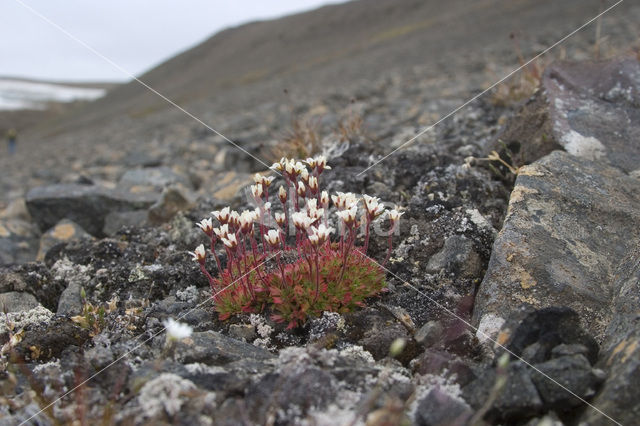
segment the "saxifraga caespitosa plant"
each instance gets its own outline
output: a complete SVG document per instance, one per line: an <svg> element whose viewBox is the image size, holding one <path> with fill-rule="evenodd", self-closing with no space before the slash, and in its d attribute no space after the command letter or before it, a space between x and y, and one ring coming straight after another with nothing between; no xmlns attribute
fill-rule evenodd
<svg viewBox="0 0 640 426"><path fill-rule="evenodd" d="M378 198L365 195L360 199L351 193L339 193L331 196L339 221L339 236L332 242L330 236L335 230L328 225L327 217L330 201L328 193L319 189L319 182L322 171L329 169L323 156L301 162L284 158L272 166L284 176L285 187L280 186L277 196L283 212L275 212L273 218L268 189L275 178L256 174L250 190L258 208L239 213L227 207L211 213L220 225L215 229L212 218L205 218L198 225L209 238L209 250L214 257L220 274L214 278L205 267L207 252L202 244L192 254L209 282L214 296L215 308L222 320L236 313L269 311L273 320L288 323L289 329L303 324L308 316L320 316L323 311L348 312L363 304L364 300L381 292L386 287L384 269L366 256L372 222L386 213ZM388 238L387 262L392 249L392 235L402 214L396 208L386 212L391 225ZM218 241L226 252L227 261L224 269L216 250ZM359 227L364 225L364 242L362 246L355 245ZM293 231L289 236L290 224Z"/></svg>

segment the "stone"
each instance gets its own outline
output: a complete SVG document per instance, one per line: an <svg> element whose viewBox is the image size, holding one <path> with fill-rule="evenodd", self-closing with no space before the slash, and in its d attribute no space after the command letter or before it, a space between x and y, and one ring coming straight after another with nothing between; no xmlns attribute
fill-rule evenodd
<svg viewBox="0 0 640 426"><path fill-rule="evenodd" d="M623 258L616 271L615 279L612 285L615 296L613 306L613 318L607 329L606 338L602 344L602 356L598 366L607 372L606 380L597 396L591 401L600 411L588 407L581 419L581 423L588 424L610 424L611 417L621 424L635 424L640 416L640 406L638 402L638 389L640 389L640 330L638 326L640 319L640 246L637 246Z"/></svg>
<svg viewBox="0 0 640 426"><path fill-rule="evenodd" d="M530 362L543 362L550 359L554 355L563 355L572 346L580 348L591 363L595 363L598 357L599 347L594 338L583 329L578 314L570 308L564 307L551 307L537 310L529 306L515 311L508 319L500 332L499 342L516 355L521 356Z"/></svg>
<svg viewBox="0 0 640 426"><path fill-rule="evenodd" d="M537 390L531 378L531 369L519 360L508 365L506 376L506 383L488 411L484 418L495 424L496 420L508 421L531 417L542 412L543 408L543 403ZM484 371L478 378L463 389L463 395L465 399L476 410L483 406L486 402L496 381L496 371L492 369Z"/></svg>
<svg viewBox="0 0 640 426"><path fill-rule="evenodd" d="M0 293L0 312L14 312L27 311L41 305L32 294L24 292L6 292L4 293Z"/></svg>
<svg viewBox="0 0 640 426"><path fill-rule="evenodd" d="M244 341L250 342L257 338L257 335L255 326L251 324L231 324L229 327L229 334L235 338L240 339Z"/></svg>
<svg viewBox="0 0 640 426"><path fill-rule="evenodd" d="M560 148L575 156L591 160L601 160L628 172L636 170L640 161L640 63L631 57L604 61L584 61L580 62L558 61L546 68L541 81L541 88L506 125L505 129L489 150L508 150L517 165L528 164L556 149Z"/></svg>
<svg viewBox="0 0 640 426"><path fill-rule="evenodd" d="M602 337L605 329L612 316L611 301L612 289L611 284L617 262L633 249L640 235L640 187L635 180L617 169L576 157L561 151L556 151L537 162L523 168L517 178L503 227L495 241L487 272L477 294L473 314L474 324L486 324L485 318L491 318L495 328L489 329L483 325L484 331L495 337L503 320L521 304L527 304L535 307L564 306L574 309L581 317L588 318L587 330L597 338Z"/></svg>
<svg viewBox="0 0 640 426"><path fill-rule="evenodd" d="M57 244L72 241L78 241L82 239L92 239L93 237L73 221L67 219L63 219L56 225L45 232L40 239L40 246L35 260L43 261L48 251Z"/></svg>
<svg viewBox="0 0 640 426"><path fill-rule="evenodd" d="M203 185L207 190L207 196L225 201L229 201L239 196L243 196L242 189L248 188L249 185L253 184L253 179L251 173L242 173L234 171L229 171L216 174L212 182L208 185Z"/></svg>
<svg viewBox="0 0 640 426"><path fill-rule="evenodd" d="M545 362L535 364L536 369L545 374L547 377L536 371L531 373L532 379L546 407L558 411L567 411L585 404L581 399L588 400L594 396L603 378L593 371L589 362L583 354L558 357ZM578 398L565 389L570 389Z"/></svg>
<svg viewBox="0 0 640 426"><path fill-rule="evenodd" d="M187 187L192 187L188 178L178 173L167 167L148 167L129 170L123 174L119 181L120 186L132 192L154 192L159 191L170 185L176 184L180 184Z"/></svg>
<svg viewBox="0 0 640 426"><path fill-rule="evenodd" d="M177 361L184 364L197 362L209 365L223 365L235 361L247 358L259 360L267 360L273 358L272 354L265 350L244 342L235 339L213 331L208 331L204 332L194 332L191 337L176 343L174 356Z"/></svg>
<svg viewBox="0 0 640 426"><path fill-rule="evenodd" d="M447 272L454 273L458 276L469 278L478 276L482 269L482 263L478 254L474 249L472 241L468 239L463 235L454 235L446 239L442 249L430 258L426 268L427 272L433 273L442 270Z"/></svg>
<svg viewBox="0 0 640 426"><path fill-rule="evenodd" d="M26 263L35 259L38 248L39 231L35 225L20 219L0 219L0 266L7 266L15 264Z"/></svg>
<svg viewBox="0 0 640 426"><path fill-rule="evenodd" d="M57 306L60 295L64 288L64 283L60 280L53 278L49 270L44 264L37 262L31 262L4 270L0 270L0 293L5 292L25 292L30 293L35 296L39 303L50 310L55 311Z"/></svg>
<svg viewBox="0 0 640 426"><path fill-rule="evenodd" d="M26 200L27 206L32 217L42 231L46 231L64 218L72 220L92 235L101 237L106 217L110 212L119 211L127 211L147 208L158 200L158 195L144 192L136 193L94 185L62 184L51 185L33 188L27 193Z"/></svg>
<svg viewBox="0 0 640 426"><path fill-rule="evenodd" d="M115 211L106 215L103 229L103 233L108 236L113 236L124 227L143 227L148 225L148 210L133 210L131 211Z"/></svg>
<svg viewBox="0 0 640 426"><path fill-rule="evenodd" d="M442 336L443 330L442 324L438 321L433 321L433 320L424 324L421 328L416 331L414 335L414 339L419 343L426 347L429 347L435 345L442 340Z"/></svg>
<svg viewBox="0 0 640 426"><path fill-rule="evenodd" d="M443 425L462 426L467 424L473 414L472 410L464 401L454 398L436 387L429 392L424 398L419 401L415 416L415 425L422 426L439 426Z"/></svg>
<svg viewBox="0 0 640 426"><path fill-rule="evenodd" d="M186 187L179 185L171 185L163 189L159 200L150 207L148 211L148 219L151 224L159 224L164 223L170 220L180 211L187 210L195 205L195 198Z"/></svg>

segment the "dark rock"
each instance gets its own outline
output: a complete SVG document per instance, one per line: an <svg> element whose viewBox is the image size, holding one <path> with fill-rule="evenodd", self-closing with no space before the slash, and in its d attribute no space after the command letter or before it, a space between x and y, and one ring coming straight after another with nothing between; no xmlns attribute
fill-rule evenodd
<svg viewBox="0 0 640 426"><path fill-rule="evenodd" d="M37 227L33 224L20 219L0 219L0 266L5 266L33 261L36 257L39 234Z"/></svg>
<svg viewBox="0 0 640 426"><path fill-rule="evenodd" d="M590 160L602 160L629 172L637 169L640 162L640 63L631 57L597 62L572 62L560 61L553 64L546 69L541 82L541 88L510 122L491 149L500 150L505 145L512 155L517 165L528 164L560 147L564 148L568 153Z"/></svg>
<svg viewBox="0 0 640 426"><path fill-rule="evenodd" d="M568 349L568 345L585 348L585 354L591 363L595 363L598 357L599 348L594 338L582 328L578 314L569 308L561 307L553 307L537 310L529 307L518 310L509 318L501 332L502 343L512 352L516 355L521 356L531 362L542 362L550 359L552 353L560 354Z"/></svg>
<svg viewBox="0 0 640 426"><path fill-rule="evenodd" d="M634 424L640 416L640 407L637 396L640 385L640 311L640 247L636 247L624 258L616 271L616 277L613 282L614 302L614 309L613 318L607 329L606 338L603 343L602 356L597 366L607 371L607 378L599 393L591 402L602 411L597 411L589 407L580 421L590 424L603 424L610 423L611 418L622 424Z"/></svg>
<svg viewBox="0 0 640 426"><path fill-rule="evenodd" d="M205 332L196 332L188 339L184 339L176 344L175 351L175 358L178 362L185 363L193 363L198 362L210 365L221 365L244 358L251 358L259 360L268 360L274 356L265 350L252 345L229 337L213 331L207 331Z"/></svg>
<svg viewBox="0 0 640 426"><path fill-rule="evenodd" d="M473 413L469 406L463 401L453 397L445 393L436 387L429 392L424 398L419 401L415 416L415 424L421 426L465 426L471 417Z"/></svg>
<svg viewBox="0 0 640 426"><path fill-rule="evenodd" d="M611 318L611 284L615 264L631 250L640 236L640 186L636 180L613 168L556 151L536 163L522 169L516 181L504 226L496 240L487 272L477 294L473 317L475 324L479 324L479 339L482 332L495 336L504 319L520 304L525 303L541 308L549 306L568 306L590 320L585 325L590 332L600 337Z"/></svg>
<svg viewBox="0 0 640 426"><path fill-rule="evenodd" d="M124 227L143 227L148 225L148 210L134 210L132 211L118 211L107 214L104 222L103 233L108 236L113 236Z"/></svg>
<svg viewBox="0 0 640 426"><path fill-rule="evenodd" d="M147 208L157 200L158 195L149 193L135 193L98 186L91 186L72 184L60 184L33 188L28 192L26 198L27 206L31 215L42 231L46 231L64 218L72 220L94 236L101 236L104 225L106 215L114 211L126 211Z"/></svg>
<svg viewBox="0 0 640 426"><path fill-rule="evenodd" d="M414 335L414 339L419 343L426 347L429 347L437 344L437 343L442 341L443 328L441 323L438 321L429 321L416 331Z"/></svg>
<svg viewBox="0 0 640 426"><path fill-rule="evenodd" d="M76 223L67 219L63 219L52 228L45 232L40 239L40 245L36 259L36 260L40 261L44 260L47 253L51 248L57 244L84 239L90 239L94 238L90 235Z"/></svg>
<svg viewBox="0 0 640 426"><path fill-rule="evenodd" d="M6 292L4 293L0 293L0 312L13 312L26 311L41 305L32 294L24 292Z"/></svg>
<svg viewBox="0 0 640 426"><path fill-rule="evenodd" d="M543 409L543 403L537 390L531 378L531 369L521 362L517 361L508 365L506 383L484 418L491 421L501 420L506 421L525 419L541 413ZM487 400L496 381L497 377L495 370L485 370L477 379L463 389L464 398L476 410L483 406Z"/></svg>
<svg viewBox="0 0 640 426"><path fill-rule="evenodd" d="M546 407L558 411L567 411L585 404L580 398L587 400L594 396L603 378L592 370L590 363L584 355L571 355L558 357L542 363L535 364L536 369L543 373L536 371L531 373L532 379ZM566 389L570 390L573 394L569 393Z"/></svg>
<svg viewBox="0 0 640 426"><path fill-rule="evenodd" d="M23 339L15 348L16 355L25 362L34 361L46 361L58 357L71 346L81 347L90 337L89 329L83 329L68 319L63 317L54 317L50 322L43 324L35 324L27 328Z"/></svg>
<svg viewBox="0 0 640 426"><path fill-rule="evenodd" d="M438 272L441 270L452 273L464 278L475 277L479 275L482 269L482 263L479 256L475 250L472 242L463 235L455 235L446 239L444 246L441 250L430 258L426 268L427 272Z"/></svg>
<svg viewBox="0 0 640 426"><path fill-rule="evenodd" d="M167 167L147 167L149 168L134 169L126 171L120 179L119 184L124 188L132 192L156 192L172 184L180 184L190 188L190 182L188 178L178 173Z"/></svg>
<svg viewBox="0 0 640 426"><path fill-rule="evenodd" d="M294 405L304 413L311 408L321 409L331 400L335 397L335 390L332 384L332 378L330 374L318 368L306 368L301 371L293 374L283 374L271 373L266 375L260 380L246 390L244 401L247 407L248 413L258 424L263 424L268 417L269 411L276 407L283 412Z"/></svg>
<svg viewBox="0 0 640 426"><path fill-rule="evenodd" d="M159 200L150 207L148 211L148 218L150 223L155 225L167 222L171 219L180 211L189 209L195 205L195 198L184 186L178 185L171 185L163 189Z"/></svg>
<svg viewBox="0 0 640 426"><path fill-rule="evenodd" d="M229 326L229 334L235 338L243 340L249 342L253 341L257 336L256 330L254 325L250 324L233 324Z"/></svg>
<svg viewBox="0 0 640 426"><path fill-rule="evenodd" d="M6 270L0 270L0 292L27 292L33 294L42 305L51 311L55 312L57 308L59 296L64 289L64 282L53 278L46 266L40 263L29 263Z"/></svg>

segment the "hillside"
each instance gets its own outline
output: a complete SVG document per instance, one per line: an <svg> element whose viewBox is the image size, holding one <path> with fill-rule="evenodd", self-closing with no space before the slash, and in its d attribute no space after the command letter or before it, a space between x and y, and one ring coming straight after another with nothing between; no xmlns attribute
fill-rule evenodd
<svg viewBox="0 0 640 426"><path fill-rule="evenodd" d="M350 90L356 82L368 80L398 69L407 70L414 66L425 65L432 76L465 74L471 65L481 70L486 64L485 56L489 55L500 64L515 64L515 53L509 34L516 31L520 36L520 45L526 55L537 51L569 32L597 13L601 6L600 0L572 0L564 2L524 0L509 2L502 0L450 0L444 8L439 1L400 0L359 0L265 22L256 22L222 31L199 45L171 59L142 75L140 79L167 97L199 114L216 107L232 111L279 97L284 88L297 95L334 90ZM117 119L147 120L171 108L167 103L134 81L115 89L107 96L55 124L41 128L43 134L77 131L81 128L100 129L107 121ZM183 122L189 118L181 117L174 119Z"/></svg>

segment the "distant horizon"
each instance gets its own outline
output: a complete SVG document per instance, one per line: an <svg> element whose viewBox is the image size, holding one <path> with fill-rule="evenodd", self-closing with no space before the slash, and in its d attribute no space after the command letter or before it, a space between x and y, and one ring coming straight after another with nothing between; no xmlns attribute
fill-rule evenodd
<svg viewBox="0 0 640 426"><path fill-rule="evenodd" d="M347 0L283 0L267 4L253 0L224 3L207 0L193 0L187 4L181 4L178 11L170 0L143 0L133 3L123 0L115 0L106 4L88 4L80 0L71 0L63 4L52 4L46 0L9 0L0 4L0 12L7 23L0 27L0 55L4 58L0 63L0 78L63 84L79 83L118 84L129 82L131 78L20 4L22 2L60 26L135 76L139 76L177 55L194 47L221 31L253 22L275 19L332 4L342 3ZM153 15L147 12L153 6Z"/></svg>

